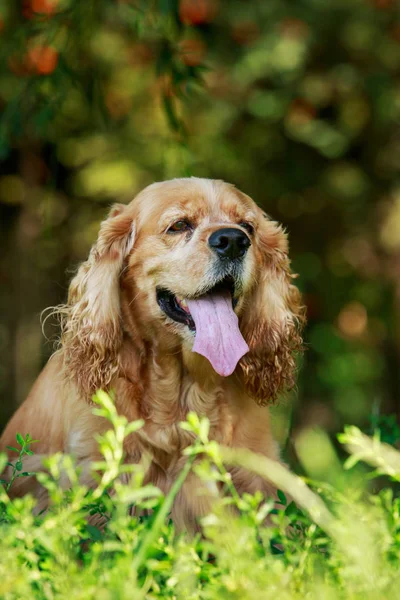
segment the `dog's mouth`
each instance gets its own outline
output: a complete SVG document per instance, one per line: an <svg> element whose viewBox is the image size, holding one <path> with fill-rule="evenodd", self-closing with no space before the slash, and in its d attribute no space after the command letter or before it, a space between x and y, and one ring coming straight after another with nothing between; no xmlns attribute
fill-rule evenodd
<svg viewBox="0 0 400 600"><path fill-rule="evenodd" d="M239 330L238 319L234 309L238 301L235 285L235 281L233 277L228 276L202 294L191 298L181 298L165 288L157 288L156 293L158 303L161 309L168 317L176 322L186 325L190 330L196 333L195 342L193 346L193 351L203 355L209 360L217 373L224 376L231 375L241 357L248 351L248 347Z"/></svg>
<svg viewBox="0 0 400 600"><path fill-rule="evenodd" d="M171 319L177 322L185 325L192 331L196 331L196 326L188 305L189 298L184 298L174 294L170 291L164 288L157 288L156 292L158 304L163 312ZM232 309L237 305L238 299L235 295L235 282L233 277L226 277L203 294L193 297L192 300L219 295L225 295L231 299Z"/></svg>

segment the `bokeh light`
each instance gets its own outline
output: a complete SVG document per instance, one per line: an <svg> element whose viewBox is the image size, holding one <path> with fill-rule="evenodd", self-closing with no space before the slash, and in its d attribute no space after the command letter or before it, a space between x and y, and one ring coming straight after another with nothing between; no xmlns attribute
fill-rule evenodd
<svg viewBox="0 0 400 600"><path fill-rule="evenodd" d="M297 392L274 419L283 445L292 428L299 440L299 449L308 443L327 448L323 435L308 432L315 425L332 433L349 421L368 429L372 411L400 415L398 372L400 349L400 198L398 181L400 169L400 9L398 3L380 0L350 0L331 3L309 0L303 2L186 0L149 4L140 0L99 1L94 12L87 3L76 0L25 0L12 3L0 0L0 142L1 280L0 321L0 427L23 398L52 348L40 332L39 314L44 308L64 301L71 272L87 254L99 224L113 201L129 201L141 188L155 180L185 175L222 178L239 186L288 229L293 266L308 309L306 347ZM48 323L48 337L54 340L55 326ZM326 466L308 465L310 473Z"/></svg>

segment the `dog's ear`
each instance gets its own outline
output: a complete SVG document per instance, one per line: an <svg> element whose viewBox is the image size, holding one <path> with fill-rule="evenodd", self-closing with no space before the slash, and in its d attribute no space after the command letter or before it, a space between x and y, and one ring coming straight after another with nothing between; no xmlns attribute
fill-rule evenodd
<svg viewBox="0 0 400 600"><path fill-rule="evenodd" d="M257 268L259 275L246 311L241 323L241 329L250 350L241 360L240 365L243 371L246 390L261 406L276 401L277 395L294 387L296 370L296 356L302 349L301 331L306 317L299 290L292 282L293 276L290 270L290 263L287 253L288 247L286 234L278 224L269 220L265 214L260 219L260 226L257 232Z"/></svg>
<svg viewBox="0 0 400 600"><path fill-rule="evenodd" d="M116 204L112 209L107 219L102 222L97 240L91 250L87 261L82 264L70 285L68 303L62 311L62 332L61 343L63 350L66 376L74 381L81 393L88 399L99 389L107 389L118 368L118 356L122 341L119 280L124 263L134 244L135 229L131 214L127 213L124 206Z"/></svg>

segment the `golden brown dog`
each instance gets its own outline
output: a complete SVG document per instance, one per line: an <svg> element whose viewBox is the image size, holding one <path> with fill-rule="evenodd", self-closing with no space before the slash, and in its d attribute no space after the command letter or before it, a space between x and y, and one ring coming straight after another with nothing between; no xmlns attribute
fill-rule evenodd
<svg viewBox="0 0 400 600"><path fill-rule="evenodd" d="M92 414L91 396L98 389L114 389L118 411L130 420L144 419L144 427L125 441L126 462L137 462L145 450L153 458L146 478L167 492L183 464L182 449L192 442L191 435L178 426L189 411L208 416L211 425L210 437L227 446L245 447L273 458L279 458L271 434L267 406L280 392L294 385L295 354L301 347L300 331L303 315L299 292L292 284L286 235L278 224L270 220L248 196L223 181L191 178L156 183L146 188L128 206L116 205L102 224L98 238L70 285L68 304L59 308L62 319L61 345L41 374L27 399L11 420L1 438L0 449L13 444L17 432L40 440L24 469L31 471L38 470L42 455L61 451L73 454L82 467L99 457L94 435L108 427L102 418ZM198 518L209 510L208 499L197 494L198 482L195 475L190 475L175 502L173 516L178 528L194 528ZM248 472L236 468L232 470L232 479L239 492L270 491L267 484ZM34 477L17 479L14 494L22 494L30 491L40 496L40 489Z"/></svg>

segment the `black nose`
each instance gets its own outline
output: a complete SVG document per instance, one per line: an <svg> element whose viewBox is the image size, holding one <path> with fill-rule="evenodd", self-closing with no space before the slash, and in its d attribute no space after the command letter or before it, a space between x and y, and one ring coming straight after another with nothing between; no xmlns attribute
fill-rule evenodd
<svg viewBox="0 0 400 600"><path fill-rule="evenodd" d="M236 259L244 256L244 255L251 244L251 241L245 233L239 229L235 228L224 228L217 230L211 234L208 241L209 245L221 258Z"/></svg>

